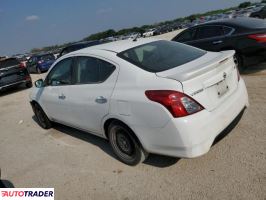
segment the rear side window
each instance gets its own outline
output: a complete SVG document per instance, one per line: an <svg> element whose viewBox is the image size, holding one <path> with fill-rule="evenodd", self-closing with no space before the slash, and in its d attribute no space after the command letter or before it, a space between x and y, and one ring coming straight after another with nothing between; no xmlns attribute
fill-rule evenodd
<svg viewBox="0 0 266 200"><path fill-rule="evenodd" d="M175 38L172 40L179 42L185 42L190 41L194 39L196 33L196 29L190 29L192 30L187 30L185 31Z"/></svg>
<svg viewBox="0 0 266 200"><path fill-rule="evenodd" d="M225 26L223 27L224 35L227 35L233 32L234 29L230 27Z"/></svg>
<svg viewBox="0 0 266 200"><path fill-rule="evenodd" d="M197 37L195 38L199 39L203 39L207 38L216 37L224 35L224 31L222 26L202 26L204 27L199 27L197 33Z"/></svg>
<svg viewBox="0 0 266 200"><path fill-rule="evenodd" d="M0 61L0 68L4 68L14 66L19 65L19 61L18 60L14 58L9 58L11 59L5 59L7 60Z"/></svg>
<svg viewBox="0 0 266 200"><path fill-rule="evenodd" d="M135 47L131 49L124 51L118 54L118 56L139 67L147 71L156 73L174 68L194 60L204 55L207 51L202 50L189 46L180 43L168 41L157 41Z"/></svg>
<svg viewBox="0 0 266 200"><path fill-rule="evenodd" d="M79 84L88 84L99 83L105 81L112 73L115 69L115 66L105 61L96 58L90 57L77 57L76 66L75 71L76 69L76 83Z"/></svg>

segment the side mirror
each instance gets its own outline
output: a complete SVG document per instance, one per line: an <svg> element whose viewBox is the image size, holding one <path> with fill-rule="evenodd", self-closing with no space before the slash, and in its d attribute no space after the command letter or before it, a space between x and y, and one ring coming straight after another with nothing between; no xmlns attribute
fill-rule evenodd
<svg viewBox="0 0 266 200"><path fill-rule="evenodd" d="M35 81L35 85L37 88L41 88L44 87L44 83L43 79L38 79L40 80Z"/></svg>

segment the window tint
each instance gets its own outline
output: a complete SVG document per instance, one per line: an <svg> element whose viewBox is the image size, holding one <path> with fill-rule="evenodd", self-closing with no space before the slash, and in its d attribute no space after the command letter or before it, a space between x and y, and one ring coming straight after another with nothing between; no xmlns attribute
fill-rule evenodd
<svg viewBox="0 0 266 200"><path fill-rule="evenodd" d="M120 53L119 52L118 56L139 67L147 71L152 72L159 72L167 70L174 68L203 56L207 52L190 46L188 46L180 43L167 41L157 41L138 46Z"/></svg>
<svg viewBox="0 0 266 200"><path fill-rule="evenodd" d="M0 61L0 68L4 68L18 65L19 63L20 62L16 59L14 58L10 58L2 61Z"/></svg>
<svg viewBox="0 0 266 200"><path fill-rule="evenodd" d="M183 42L190 41L194 39L196 31L196 29L190 29L192 30L188 30L183 33L181 33L181 35L174 39L174 41Z"/></svg>
<svg viewBox="0 0 266 200"><path fill-rule="evenodd" d="M71 67L72 63L72 59L70 58L66 58L68 59L65 59L56 64L52 70L49 74L46 81L47 85L55 86L71 84L71 79L72 69Z"/></svg>
<svg viewBox="0 0 266 200"><path fill-rule="evenodd" d="M202 26L204 27L199 27L197 33L197 39L202 39L221 36L225 33L223 33L223 29L222 26Z"/></svg>
<svg viewBox="0 0 266 200"><path fill-rule="evenodd" d="M224 31L224 35L227 35L233 31L233 28L225 26L223 28Z"/></svg>
<svg viewBox="0 0 266 200"><path fill-rule="evenodd" d="M115 67L111 64L102 60L90 57L79 57L77 58L76 75L76 80L77 84L86 84L102 82L106 80L111 74L114 71Z"/></svg>

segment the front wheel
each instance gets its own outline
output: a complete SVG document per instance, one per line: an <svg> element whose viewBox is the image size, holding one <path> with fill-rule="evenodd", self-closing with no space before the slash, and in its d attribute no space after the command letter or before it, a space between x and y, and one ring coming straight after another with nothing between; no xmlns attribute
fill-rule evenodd
<svg viewBox="0 0 266 200"><path fill-rule="evenodd" d="M41 127L45 129L48 129L52 127L52 123L42 109L41 106L39 106L36 102L33 106L33 109L38 122Z"/></svg>
<svg viewBox="0 0 266 200"><path fill-rule="evenodd" d="M31 81L29 82L27 82L26 85L27 88L31 88L33 85Z"/></svg>
<svg viewBox="0 0 266 200"><path fill-rule="evenodd" d="M128 127L123 124L119 122L112 122L108 128L108 135L111 146L114 152L118 158L119 160L128 165L130 165L134 166L142 162L148 157L148 153L146 152L135 138L133 135L134 134Z"/></svg>

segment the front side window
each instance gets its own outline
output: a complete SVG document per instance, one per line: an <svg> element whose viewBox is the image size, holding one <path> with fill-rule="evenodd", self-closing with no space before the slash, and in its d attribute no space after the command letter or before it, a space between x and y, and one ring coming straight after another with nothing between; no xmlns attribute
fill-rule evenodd
<svg viewBox="0 0 266 200"><path fill-rule="evenodd" d="M224 31L222 26L204 26L199 28L198 27L197 35L196 39L202 39L216 37L224 35Z"/></svg>
<svg viewBox="0 0 266 200"><path fill-rule="evenodd" d="M68 85L71 84L72 68L72 58L67 58L63 60L56 64L48 75L46 80L46 84L52 86Z"/></svg>
<svg viewBox="0 0 266 200"><path fill-rule="evenodd" d="M194 60L204 55L207 52L190 46L175 42L167 41L157 41L135 47L131 49L124 51L118 54L118 56L139 67L147 71L152 72L159 72L171 69L179 66Z"/></svg>
<svg viewBox="0 0 266 200"><path fill-rule="evenodd" d="M104 81L111 75L115 68L113 65L105 61L96 58L90 57L77 57L76 68L75 67L76 73L76 83L79 84L89 84L102 82Z"/></svg>

